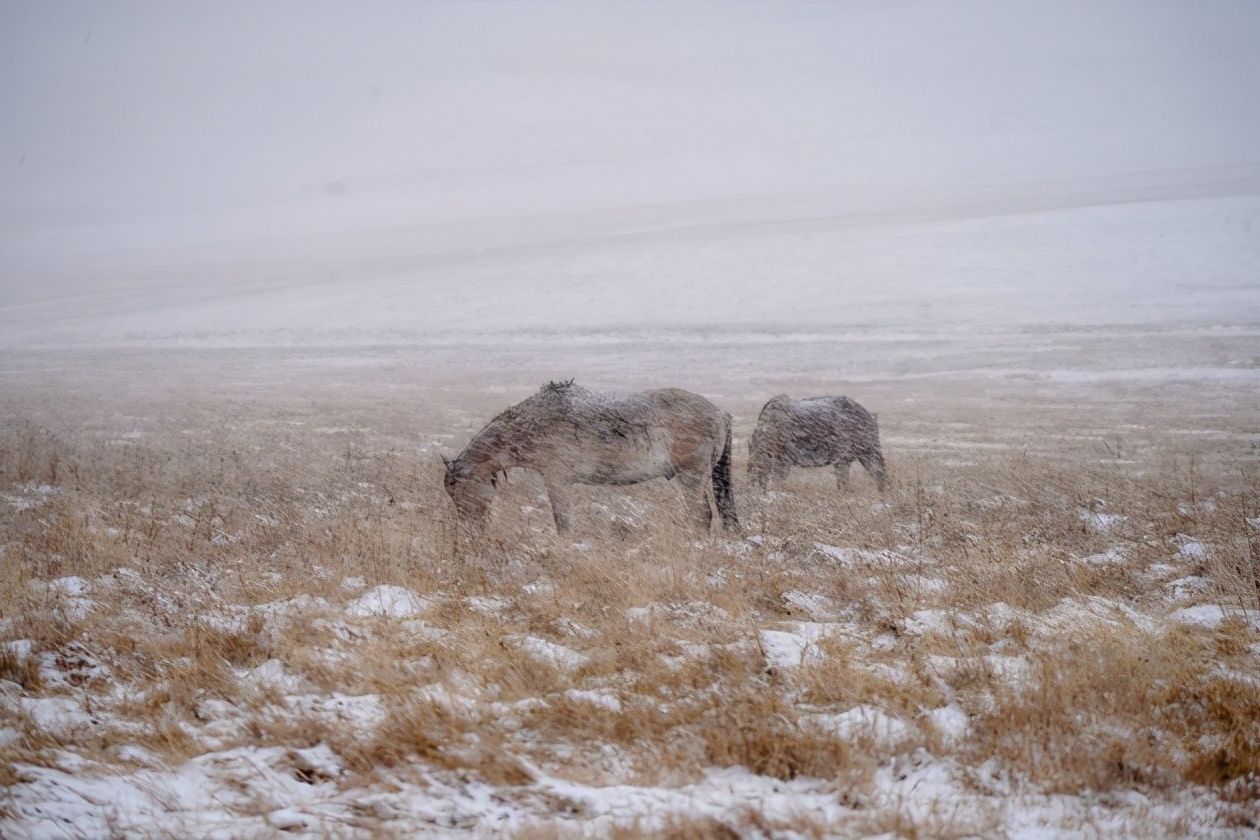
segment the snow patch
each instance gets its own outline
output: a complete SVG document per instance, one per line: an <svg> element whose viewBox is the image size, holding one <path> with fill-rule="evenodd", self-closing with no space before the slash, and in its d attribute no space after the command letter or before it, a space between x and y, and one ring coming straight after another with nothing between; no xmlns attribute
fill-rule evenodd
<svg viewBox="0 0 1260 840"><path fill-rule="evenodd" d="M1256 629L1260 629L1260 617L1253 613L1249 613L1239 608L1213 604L1205 604L1179 609L1169 615L1170 619L1178 623L1201 627L1211 630L1217 629L1228 620L1235 619L1240 619Z"/></svg>
<svg viewBox="0 0 1260 840"><path fill-rule="evenodd" d="M927 712L924 717L935 729L946 743L952 744L963 740L970 734L971 726L969 717L962 707L956 704L950 704Z"/></svg>
<svg viewBox="0 0 1260 840"><path fill-rule="evenodd" d="M915 559L894 551L886 549L875 550L834 546L821 543L815 543L814 548L827 557L846 567L869 566L884 568L890 568L915 563Z"/></svg>
<svg viewBox="0 0 1260 840"><path fill-rule="evenodd" d="M528 655L536 660L567 671L575 670L581 667L590 660L587 656L570 648L555 643L537 636L516 637L512 640Z"/></svg>
<svg viewBox="0 0 1260 840"><path fill-rule="evenodd" d="M386 617L401 618L421 614L432 607L432 602L403 587L392 585L379 585L369 590L362 596L349 603L346 608L347 614L357 617Z"/></svg>
<svg viewBox="0 0 1260 840"><path fill-rule="evenodd" d="M833 600L819 593L814 593L792 590L783 593L782 597L783 601L788 607L803 612L812 618L821 619L834 617L836 613L836 606Z"/></svg>
<svg viewBox="0 0 1260 840"><path fill-rule="evenodd" d="M1179 540L1180 544L1178 548L1178 556L1186 560L1203 560L1207 558L1209 550L1208 546L1204 543L1200 541L1188 538L1183 538Z"/></svg>
<svg viewBox="0 0 1260 840"><path fill-rule="evenodd" d="M1212 582L1209 578L1201 576L1187 576L1176 579L1165 584L1164 588L1172 599L1177 600L1206 592L1212 588Z"/></svg>
<svg viewBox="0 0 1260 840"><path fill-rule="evenodd" d="M15 512L20 512L37 507L45 503L53 496L61 492L59 488L52 485L29 482L14 487L14 493L8 493L0 494L0 498L5 499Z"/></svg>
<svg viewBox="0 0 1260 840"><path fill-rule="evenodd" d="M1109 513L1102 511L1081 510L1078 515L1088 528L1096 533L1103 534L1109 533L1128 519L1124 515Z"/></svg>
<svg viewBox="0 0 1260 840"><path fill-rule="evenodd" d="M795 668L810 660L821 658L821 652L818 648L818 643L824 639L849 629L847 626L833 623L797 622L792 625L793 630L762 630L759 634L760 647L768 666L772 668L785 669Z"/></svg>
<svg viewBox="0 0 1260 840"><path fill-rule="evenodd" d="M623 709L620 699L616 696L608 692L593 690L570 689L564 693L567 698L576 702L582 702L601 707L614 712L619 712Z"/></svg>
<svg viewBox="0 0 1260 840"><path fill-rule="evenodd" d="M1127 561L1127 550L1123 547L1115 546L1109 548L1103 552L1093 554L1080 558L1080 562L1088 565L1099 566L1121 565Z"/></svg>
<svg viewBox="0 0 1260 840"><path fill-rule="evenodd" d="M469 608L488 617L497 617L510 606L510 602L504 598L489 596L474 596L465 597L464 602Z"/></svg>
<svg viewBox="0 0 1260 840"><path fill-rule="evenodd" d="M852 740L864 738L887 744L905 740L911 733L911 728L903 721L887 714L874 706L861 705L842 713L813 715L808 719L815 725L843 740Z"/></svg>

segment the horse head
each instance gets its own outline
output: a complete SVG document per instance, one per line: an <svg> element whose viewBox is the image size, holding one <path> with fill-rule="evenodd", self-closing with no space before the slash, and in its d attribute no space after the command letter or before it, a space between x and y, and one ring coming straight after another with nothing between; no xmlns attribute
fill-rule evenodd
<svg viewBox="0 0 1260 840"><path fill-rule="evenodd" d="M444 486L455 506L461 526L466 530L478 533L484 531L493 495L494 482L484 479L459 458L452 460L443 455L442 459L445 467Z"/></svg>

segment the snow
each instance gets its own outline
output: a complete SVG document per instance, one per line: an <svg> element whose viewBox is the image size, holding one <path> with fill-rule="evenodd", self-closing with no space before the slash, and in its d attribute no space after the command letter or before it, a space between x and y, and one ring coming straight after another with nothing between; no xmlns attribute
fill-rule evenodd
<svg viewBox="0 0 1260 840"><path fill-rule="evenodd" d="M1207 545L1201 541L1187 538L1183 538L1180 542L1178 550L1178 554L1182 559L1189 560L1201 560L1206 559L1209 550Z"/></svg>
<svg viewBox="0 0 1260 840"><path fill-rule="evenodd" d="M13 698L5 696L0 698L0 707L27 716L36 727L52 734L64 736L83 730L98 727L101 721L97 717L86 711L78 700L70 697L29 697Z"/></svg>
<svg viewBox="0 0 1260 840"><path fill-rule="evenodd" d="M40 679L49 688L63 688L85 685L97 680L107 680L111 675L110 669L100 663L87 647L80 642L72 642L54 650L44 651L37 656Z"/></svg>
<svg viewBox="0 0 1260 840"><path fill-rule="evenodd" d="M266 820L269 825L281 831L293 831L301 829L314 829L320 821L315 817L292 808L279 808L267 814Z"/></svg>
<svg viewBox="0 0 1260 840"><path fill-rule="evenodd" d="M13 656L20 661L28 658L31 654L33 646L33 642L28 639L19 639L17 640L10 640L3 643L3 647Z"/></svg>
<svg viewBox="0 0 1260 840"><path fill-rule="evenodd" d="M10 493L0 493L0 497L7 501L14 511L20 512L36 508L45 503L52 497L61 492L59 488L48 484L37 484L33 482L28 482L24 484L15 485Z"/></svg>
<svg viewBox="0 0 1260 840"><path fill-rule="evenodd" d="M344 765L340 757L326 744L321 743L316 746L304 749L298 749L290 751L290 758L297 769L315 778L332 779L341 775L344 771Z"/></svg>
<svg viewBox="0 0 1260 840"><path fill-rule="evenodd" d="M728 816L735 807L747 807L771 820L783 819L798 813L807 813L824 824L841 820L846 812L823 781L811 779L798 779L786 782L765 778L739 767L710 771L700 781L674 789L625 785L592 786L541 776L535 784L536 788L568 803L585 816L586 827L596 834L608 833L613 827L638 820L641 830L661 829L668 815L684 814L693 819Z"/></svg>
<svg viewBox="0 0 1260 840"><path fill-rule="evenodd" d="M536 581L527 584L522 587L522 592L528 595L544 597L554 594L554 585L548 581Z"/></svg>
<svg viewBox="0 0 1260 840"><path fill-rule="evenodd" d="M1071 634L1075 630L1088 630L1100 624L1119 626L1131 625L1146 633L1156 632L1157 626L1152 618L1122 602L1098 596L1065 597L1053 607L1039 616L1020 616L1021 620L1028 624L1042 637L1052 637Z"/></svg>
<svg viewBox="0 0 1260 840"><path fill-rule="evenodd" d="M914 559L889 550L870 550L857 548L833 546L815 542L815 549L846 567L866 566L885 567L893 567L915 563Z"/></svg>
<svg viewBox="0 0 1260 840"><path fill-rule="evenodd" d="M489 617L496 617L510 606L510 602L504 598L489 596L469 596L464 599L469 608Z"/></svg>
<svg viewBox="0 0 1260 840"><path fill-rule="evenodd" d="M298 776L291 751L277 747L241 747L202 755L170 770L147 769L111 776L94 775L92 765L64 753L61 767L19 765L16 769L22 781L19 795L12 800L13 808L35 836L71 834L75 836L144 835L193 832L204 837L237 837L259 833L259 818L230 816L226 808L248 812L250 803L270 804L269 814L279 812L282 823L298 819L299 809L327 800L334 791L325 781Z"/></svg>
<svg viewBox="0 0 1260 840"><path fill-rule="evenodd" d="M847 626L835 623L803 622L794 622L791 630L762 630L759 634L760 647L768 666L773 668L786 669L795 668L822 655L817 643L831 636L843 633L848 630Z"/></svg>
<svg viewBox="0 0 1260 840"><path fill-rule="evenodd" d="M564 693L568 699L578 702L588 703L614 712L620 712L622 708L621 700L614 695L603 691L576 689L570 689Z"/></svg>
<svg viewBox="0 0 1260 840"><path fill-rule="evenodd" d="M910 726L905 722L889 715L874 706L861 705L842 713L813 715L809 720L815 725L843 740L854 740L860 738L867 738L884 743L895 743L909 737L912 731Z"/></svg>
<svg viewBox="0 0 1260 840"><path fill-rule="evenodd" d="M992 654L984 656L983 660L995 676L1010 685L1021 689L1033 684L1033 668L1027 657Z"/></svg>
<svg viewBox="0 0 1260 840"><path fill-rule="evenodd" d="M269 831L334 836L359 819L383 832L412 836L508 834L547 824L561 813L585 834L600 835L631 825L648 832L663 829L671 815L732 820L749 807L771 823L805 813L822 824L840 825L876 810L893 808L928 827L944 813L969 821L972 833L993 832L1015 836L1072 836L1082 825L1107 826L1124 834L1126 825L1150 825L1158 833L1197 813L1208 836L1216 818L1204 793L1192 789L1157 803L1135 800L1129 808L1119 792L1103 807L1094 798L1044 795L1018 786L1009 774L994 769L964 768L919 749L894 755L875 766L871 797L855 804L836 782L802 777L788 781L760 776L740 767L706 770L701 778L671 785L597 784L557 778L524 761L530 780L519 786L498 787L421 764L382 771L379 782L348 774L345 759L324 742L300 748L231 746L231 734L219 749L210 733L215 724L240 720L236 706L206 697L198 709L209 751L183 763L168 764L148 751L122 742L113 753L128 765L109 770L66 752L50 767L17 764L9 814L0 819L0 833L115 832L138 835L184 833L215 837L268 836ZM802 711L801 724L865 750L898 751L913 746L923 727L946 745L958 745L971 735L970 716L958 702L922 711L910 722L870 702L841 711ZM367 737L387 716L379 695L301 694L278 661L270 660L248 673L284 686L287 696L267 713L312 720ZM1002 604L959 616L928 610L918 613L921 624L1023 621L1035 633L1089 626L1090 621L1132 621L1127 606L1102 599L1068 598L1038 618ZM855 630L839 623L789 622L759 634L768 663L785 670L816 658L820 641ZM88 714L73 697L13 698L2 701L53 733L109 726L109 720ZM477 715L482 703L472 677L453 671L446 682L417 687L411 694L440 702L455 714ZM569 671L581 667L587 656L537 636L508 636L527 655ZM1001 641L982 659L989 669L1017 687L1028 685L1032 672L1026 656L1001 653ZM608 687L571 687L562 693L567 700L614 714L624 711L622 697ZM547 701L537 697L483 707L504 722ZM865 662L859 667L891 680L907 677L885 663ZM950 657L933 656L931 665L943 674L964 664ZM1175 621L1195 616L1212 605L1172 614ZM668 608L667 615L687 615L697 607Z"/></svg>
<svg viewBox="0 0 1260 840"><path fill-rule="evenodd" d="M68 597L82 597L88 595L91 588L89 583L81 577L75 576L68 576L49 581L46 588L50 591Z"/></svg>
<svg viewBox="0 0 1260 840"><path fill-rule="evenodd" d="M801 635L789 632L765 630L760 632L760 645L768 665L775 668L793 668L802 664L808 644L807 640Z"/></svg>
<svg viewBox="0 0 1260 840"><path fill-rule="evenodd" d="M1127 521L1126 517L1122 515L1100 511L1080 510L1079 516L1089 529L1100 534L1106 534L1111 532L1120 525Z"/></svg>
<svg viewBox="0 0 1260 840"><path fill-rule="evenodd" d="M1127 550L1122 546L1113 546L1102 552L1089 555L1081 558L1081 562L1089 565L1100 566L1123 565L1127 560Z"/></svg>
<svg viewBox="0 0 1260 840"><path fill-rule="evenodd" d="M432 602L403 587L392 585L378 585L347 605L346 614L356 617L381 617L404 618L421 614L431 608Z"/></svg>
<svg viewBox="0 0 1260 840"><path fill-rule="evenodd" d="M302 717L311 717L332 725L350 725L360 731L371 731L385 721L387 714L384 704L379 696L374 694L356 695L347 695L335 691L329 695L309 694L288 696L283 699L289 712Z"/></svg>
<svg viewBox="0 0 1260 840"><path fill-rule="evenodd" d="M928 711L924 717L948 743L958 742L966 738L971 731L970 720L966 712L959 705L951 704Z"/></svg>
<svg viewBox="0 0 1260 840"><path fill-rule="evenodd" d="M214 348L302 348L302 365L357 371L408 357L455 380L480 355L502 381L458 383L506 402L520 372L607 357L618 384L676 374L703 383L700 354L747 360L720 405L808 378L895 388L907 405L958 383L1115 398L1210 383L1245 400L1260 380L1253 353L1229 348L1257 338L1256 233L1260 205L1259 137L1251 80L1260 78L1254 15L1134 1L1056 4L765 4L717 14L707 5L541 3L428 5L355 15L283 1L253 11L249 27L212 3L177 16L126 10L25 10L6 19L0 50L18 72L0 134L7 161L0 197L0 349L200 347L209 366ZM546 573L595 555L595 539L510 559L496 584L512 595L459 593L470 623L433 628L441 595L344 576L334 602L307 594L258 605L226 603L210 579L203 602L184 600L134 569L36 582L24 596L75 621L72 643L8 639L7 653L38 666L38 689L0 682L1 744L34 724L68 747L16 766L0 815L0 836L406 836L665 833L670 817L814 819L819 825L933 836L1222 835L1216 790L1050 797L1023 786L1009 766L963 766L920 749L879 761L868 802L834 779L771 779L736 766L650 784L564 780L530 765L523 784L495 785L418 760L361 774L318 734L373 736L400 698L423 698L467 719L517 716L561 699L632 718L635 665L607 676L592 612L562 609ZM1082 593L1037 611L999 604L933 609L955 570L932 568L932 532L904 532L890 551L809 541L786 548L777 535L707 542L724 568L668 568L668 587L733 585L739 564L767 553L770 597L731 617L712 591L627 609L625 621L689 681L720 651L770 666L763 679L792 706L834 640L858 681L917 682L904 654L924 658L944 705L899 717L876 695L800 716L835 737L905 751L922 729L965 755L973 708L944 678L984 670L1016 690L1030 687L1049 641L1085 642L1102 627L1160 636L1170 625L1217 629L1229 618L1260 626L1254 613L1207 603L1213 581L1199 575L1216 530L1162 544L1155 598L1132 602ZM141 747L110 708L163 696L130 697L125 675L147 664L96 660L91 625L116 613L175 633L188 624L258 634L264 645L307 618L330 648L233 670L250 691L247 704L202 694L189 700L194 759ZM419 643L463 644L476 632L543 675L544 699L480 683ZM320 675L382 640L395 641L407 682L353 694L324 691ZM1103 569L1131 564L1114 535L1139 524L1099 502L1057 510L1093 541L1075 562ZM26 527L75 500L73 486L28 482L0 487L0 512ZM920 429L884 439L891 447L954 451L953 467L1024 442L962 440ZM239 746L254 721L310 724L287 746ZM880 594L856 604L797 572L816 565ZM325 444L364 433L368 419L327 416L303 429ZM154 420L128 418L107 444L129 452L161 438ZM824 515L901 518L898 508L857 495ZM1220 442L1208 413L1178 433L1188 446ZM1212 352L1112 353L1111 338ZM1215 502L1180 502L1180 528L1196 530ZM191 495L173 522L191 526L212 498ZM519 722L506 749L547 752ZM639 542L647 518L606 510ZM454 440L445 430L405 450L430 453ZM103 528L104 558L134 549ZM709 689L688 685L656 702L680 704ZM1070 332L1081 357L1049 351ZM981 489L989 508L1020 503ZM758 500L773 505L796 496L777 489ZM3 635L36 631L3 618ZM106 612L106 593L135 600ZM111 357L91 351L94 374Z"/></svg>
<svg viewBox="0 0 1260 840"><path fill-rule="evenodd" d="M977 626L972 618L953 611L931 608L918 610L901 620L899 626L905 634L919 636L932 633L947 634L951 632L956 622L965 625Z"/></svg>
<svg viewBox="0 0 1260 840"><path fill-rule="evenodd" d="M814 619L825 619L834 617L837 611L836 604L828 597L819 593L814 593L792 590L783 593L783 599L786 605L802 612Z"/></svg>
<svg viewBox="0 0 1260 840"><path fill-rule="evenodd" d="M591 629L571 619L564 617L559 617L551 623L552 627L558 632L564 635L587 639L595 637L597 633Z"/></svg>
<svg viewBox="0 0 1260 840"><path fill-rule="evenodd" d="M539 661L567 671L576 670L588 661L588 657L581 653L572 649L537 636L531 636L515 639L516 643L529 656Z"/></svg>
<svg viewBox="0 0 1260 840"><path fill-rule="evenodd" d="M1260 629L1260 615L1237 608L1214 604L1203 604L1173 611L1169 616L1170 620L1183 624L1196 626L1211 630L1218 629L1227 619L1236 619L1241 620L1256 629Z"/></svg>
<svg viewBox="0 0 1260 840"><path fill-rule="evenodd" d="M91 592L91 586L83 577L69 576L47 581L35 580L29 581L28 586L34 592L52 600L57 608L71 621L82 621L95 606L95 602L86 596Z"/></svg>
<svg viewBox="0 0 1260 840"><path fill-rule="evenodd" d="M1179 578L1168 582L1164 586L1173 600L1179 600L1209 591L1214 586L1210 579L1202 576L1192 575Z"/></svg>
<svg viewBox="0 0 1260 840"><path fill-rule="evenodd" d="M270 659L255 668L239 672L242 679L247 683L255 686L267 688L290 694L295 692L303 686L302 678L289 673L282 662L276 659Z"/></svg>

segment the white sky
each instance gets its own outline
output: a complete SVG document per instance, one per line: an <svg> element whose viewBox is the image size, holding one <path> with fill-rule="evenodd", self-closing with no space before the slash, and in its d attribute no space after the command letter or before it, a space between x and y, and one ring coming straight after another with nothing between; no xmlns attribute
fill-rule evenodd
<svg viewBox="0 0 1260 840"><path fill-rule="evenodd" d="M1260 161L1260 2L885 0L825 3L347 2L59 3L3 1L0 7L0 223L5 230L193 216L227 223L237 212L347 222L366 211L373 219L492 215L747 195L839 191L906 194L935 187Z"/></svg>

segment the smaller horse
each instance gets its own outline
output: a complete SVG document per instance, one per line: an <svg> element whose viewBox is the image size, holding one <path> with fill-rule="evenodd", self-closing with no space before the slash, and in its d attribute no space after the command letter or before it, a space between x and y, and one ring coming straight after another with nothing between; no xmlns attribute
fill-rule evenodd
<svg viewBox="0 0 1260 840"><path fill-rule="evenodd" d="M834 465L838 487L847 491L850 465L856 459L875 480L880 491L886 490L886 472L876 417L852 399L842 396L833 396L793 399L786 395L778 395L769 400L762 409L750 441L749 476L753 483L764 489L771 478L783 481L792 467L816 467Z"/></svg>
<svg viewBox="0 0 1260 840"><path fill-rule="evenodd" d="M620 397L593 393L569 381L548 383L532 396L500 413L478 432L455 459L446 461L445 485L466 531L482 531L499 475L515 467L539 472L548 494L558 533L569 529L569 484L630 485L661 477L679 482L690 519L706 532L711 525L710 488L725 530L739 530L732 494L730 417L703 397L680 389L652 390Z"/></svg>

